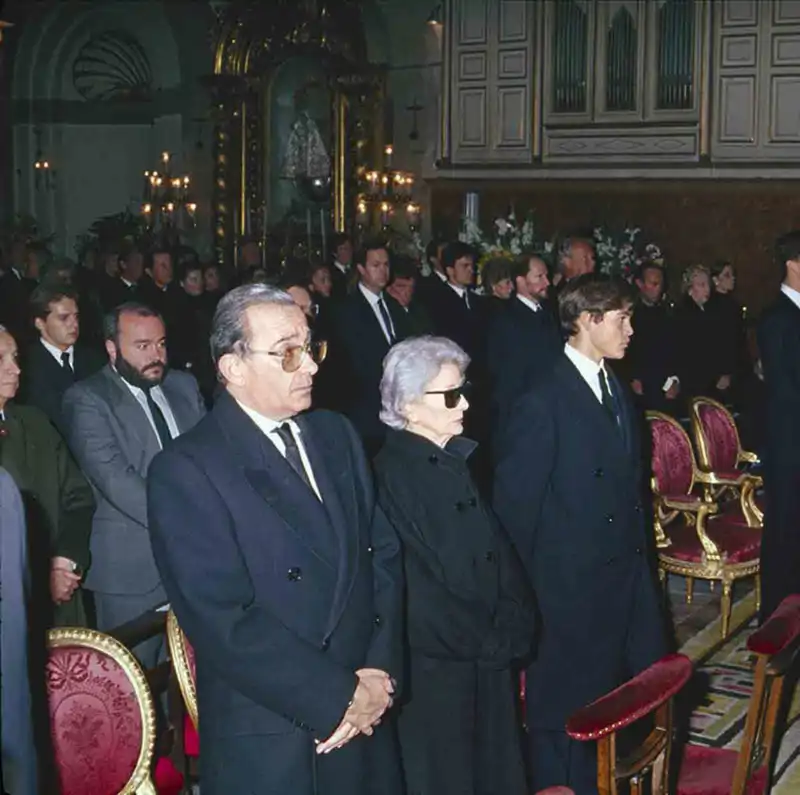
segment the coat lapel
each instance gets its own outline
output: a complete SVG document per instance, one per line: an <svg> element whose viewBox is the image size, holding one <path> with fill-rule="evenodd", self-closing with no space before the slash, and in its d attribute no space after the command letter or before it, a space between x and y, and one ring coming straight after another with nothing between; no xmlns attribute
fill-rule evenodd
<svg viewBox="0 0 800 795"><path fill-rule="evenodd" d="M354 583L357 569L359 550L359 534L353 529L358 527L357 506L352 471L341 465L341 452L336 450L326 438L314 433L313 423L306 417L297 417L296 421L301 430L303 442L322 496L322 502L336 536L338 549L338 578L327 631L332 632L342 615Z"/></svg>
<svg viewBox="0 0 800 795"><path fill-rule="evenodd" d="M115 413L121 425L132 432L139 440L142 446L147 452L147 460L151 460L162 450L159 441L144 410L123 382L121 377L108 366L104 371L113 395L111 403L115 408Z"/></svg>
<svg viewBox="0 0 800 795"><path fill-rule="evenodd" d="M179 431L182 434L191 428L196 417L191 417L191 410L187 403L186 396L177 389L176 390L175 381L168 376L162 384L161 388L169 404Z"/></svg>

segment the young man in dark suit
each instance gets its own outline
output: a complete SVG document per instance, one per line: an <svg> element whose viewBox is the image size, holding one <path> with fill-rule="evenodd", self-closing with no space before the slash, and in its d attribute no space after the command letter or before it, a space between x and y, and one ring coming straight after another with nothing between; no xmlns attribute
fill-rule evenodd
<svg viewBox="0 0 800 795"><path fill-rule="evenodd" d="M401 306L385 291L390 279L389 254L384 242L374 241L365 244L355 257L358 280L356 288L333 308L332 328L331 365L341 392L341 409L351 419L362 438L369 454L377 453L383 441L385 428L379 419L380 405L379 387L383 370L383 359L393 345L409 336L410 326L408 317Z"/></svg>
<svg viewBox="0 0 800 795"><path fill-rule="evenodd" d="M266 285L252 284L233 289L218 304L210 346L224 389L210 415L156 458L147 477L151 545L172 607L196 654L199 711L203 722L201 769L204 795L256 792L260 795L394 795L401 785L390 726L375 727L391 703L402 662L400 617L402 583L399 543L376 503L366 458L351 424L342 416L326 411L307 412L321 351L311 340L306 318L288 294Z"/></svg>
<svg viewBox="0 0 800 795"><path fill-rule="evenodd" d="M105 365L105 360L98 352L79 343L80 328L78 294L70 288L39 286L32 295L30 303L32 316L40 339L28 348L23 373L21 402L35 406L44 412L55 426L63 433L64 427L61 404L64 393L75 382L91 376Z"/></svg>
<svg viewBox="0 0 800 795"><path fill-rule="evenodd" d="M585 275L568 283L559 296L560 321L569 339L560 358L516 405L499 440L494 485L495 509L516 545L536 593L542 625L534 660L527 670L527 711L534 792L552 785L570 785L577 795L596 794L596 751L591 744L570 741L563 729L570 714L638 673L666 653L665 630L649 551L652 533L643 504L643 482L637 429L629 396L605 362L622 358L633 331L630 322L632 298L626 285L601 276Z"/></svg>
<svg viewBox="0 0 800 795"><path fill-rule="evenodd" d="M761 615L765 620L787 595L799 592L800 586L800 231L793 231L781 237L776 243L776 262L783 280L777 300L762 316L758 330L758 343L763 369L766 394L766 434L764 456L764 482L766 497L764 532L762 542L761 567L762 594Z"/></svg>

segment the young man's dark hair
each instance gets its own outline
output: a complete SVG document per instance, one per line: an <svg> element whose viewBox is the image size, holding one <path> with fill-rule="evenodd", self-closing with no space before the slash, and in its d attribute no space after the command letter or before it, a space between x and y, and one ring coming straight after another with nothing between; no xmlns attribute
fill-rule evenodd
<svg viewBox="0 0 800 795"><path fill-rule="evenodd" d="M174 251L169 246L162 244L152 246L145 254L145 263L144 267L146 271L152 272L155 257L159 254L168 254L174 263Z"/></svg>
<svg viewBox="0 0 800 795"><path fill-rule="evenodd" d="M441 260L443 271L453 267L458 260L466 257L475 258L475 252L473 248L464 242L458 241L447 243L442 251Z"/></svg>
<svg viewBox="0 0 800 795"><path fill-rule="evenodd" d="M631 306L634 301L633 291L628 283L623 280L601 274L586 274L576 278L567 284L559 295L559 317L562 329L569 336L573 336L578 332L577 319L586 311L594 319L600 320L607 312L624 309Z"/></svg>
<svg viewBox="0 0 800 795"><path fill-rule="evenodd" d="M364 241L354 255L353 264L364 266L366 263L367 256L370 251L383 250L387 251L388 254L390 250L389 247L385 241L381 239L373 239Z"/></svg>
<svg viewBox="0 0 800 795"><path fill-rule="evenodd" d="M398 279L416 279L419 275L419 271L416 263L412 258L407 255L398 255L393 258L391 268L391 281Z"/></svg>
<svg viewBox="0 0 800 795"><path fill-rule="evenodd" d="M532 251L524 252L517 256L511 264L510 269L511 277L516 285L516 278L525 278L529 273L531 261L535 259L541 261L549 271L549 268L542 255Z"/></svg>
<svg viewBox="0 0 800 795"><path fill-rule="evenodd" d="M38 319L45 320L50 313L52 304L65 299L72 299L77 305L79 301L79 297L78 292L69 287L54 285L55 286L40 285L33 292L30 298L30 308L32 320Z"/></svg>
<svg viewBox="0 0 800 795"><path fill-rule="evenodd" d="M656 270L663 274L665 285L666 283L666 272L663 266L653 261L646 261L639 265L635 272L634 281L644 281L645 275L648 270Z"/></svg>
<svg viewBox="0 0 800 795"><path fill-rule="evenodd" d="M775 245L775 251L776 263L781 280L786 280L786 263L789 261L800 261L800 230L794 230L779 237Z"/></svg>

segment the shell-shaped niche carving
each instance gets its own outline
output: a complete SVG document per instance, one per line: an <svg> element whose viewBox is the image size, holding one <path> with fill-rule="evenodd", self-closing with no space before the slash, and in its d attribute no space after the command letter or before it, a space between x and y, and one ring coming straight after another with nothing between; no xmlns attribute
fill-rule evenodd
<svg viewBox="0 0 800 795"><path fill-rule="evenodd" d="M126 31L115 30L101 33L91 38L81 49L73 64L73 82L76 90L85 100L146 99L151 95L153 78L150 63L143 48L136 38Z"/></svg>

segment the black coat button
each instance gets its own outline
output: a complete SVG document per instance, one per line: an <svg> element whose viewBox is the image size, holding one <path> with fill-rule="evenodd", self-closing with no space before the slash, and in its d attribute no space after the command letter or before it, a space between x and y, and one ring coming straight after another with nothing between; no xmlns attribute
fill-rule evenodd
<svg viewBox="0 0 800 795"><path fill-rule="evenodd" d="M495 555L493 551L487 551L485 555L485 560L490 563L494 561L495 559Z"/></svg>
<svg viewBox="0 0 800 795"><path fill-rule="evenodd" d="M302 578L302 570L298 567L293 567L288 570L287 575L287 580L294 582L300 581Z"/></svg>
<svg viewBox="0 0 800 795"><path fill-rule="evenodd" d="M433 464L434 465L438 463L438 456L434 454L430 455L428 459L429 463Z"/></svg>
<svg viewBox="0 0 800 795"><path fill-rule="evenodd" d="M477 500L474 496L468 500L469 507L473 507L473 508L477 506Z"/></svg>
<svg viewBox="0 0 800 795"><path fill-rule="evenodd" d="M323 651L329 650L328 649L330 645L330 641L329 638L325 638L322 642L321 647Z"/></svg>
<svg viewBox="0 0 800 795"><path fill-rule="evenodd" d="M614 515L609 513L605 517L606 522L610 524L614 522Z"/></svg>
<svg viewBox="0 0 800 795"><path fill-rule="evenodd" d="M461 512L465 511L467 507L465 503L461 501L457 501L454 506L457 511Z"/></svg>
<svg viewBox="0 0 800 795"><path fill-rule="evenodd" d="M636 513L641 513L642 511L642 505L637 503L634 510L635 510Z"/></svg>
<svg viewBox="0 0 800 795"><path fill-rule="evenodd" d="M642 554L642 550L640 547L636 547L638 548L635 548L635 553L636 555L640 555Z"/></svg>
<svg viewBox="0 0 800 795"><path fill-rule="evenodd" d="M596 468L593 473L594 477L597 478L601 478L604 476L604 472L602 468Z"/></svg>
<svg viewBox="0 0 800 795"><path fill-rule="evenodd" d="M380 626L382 622L381 616L376 614L374 618L374 623L376 626Z"/></svg>
<svg viewBox="0 0 800 795"><path fill-rule="evenodd" d="M369 554L373 554L374 550L373 546L369 546L367 547L367 551Z"/></svg>

